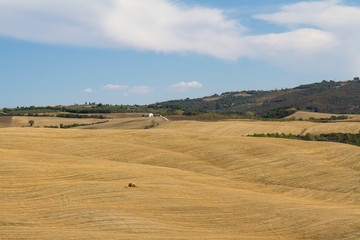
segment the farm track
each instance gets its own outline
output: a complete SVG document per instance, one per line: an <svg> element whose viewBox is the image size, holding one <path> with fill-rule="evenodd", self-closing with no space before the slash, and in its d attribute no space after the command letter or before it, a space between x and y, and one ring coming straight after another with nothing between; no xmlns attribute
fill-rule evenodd
<svg viewBox="0 0 360 240"><path fill-rule="evenodd" d="M343 144L303 141L284 139L269 139L241 137L249 132L275 128L302 131L303 125L292 126L281 123L265 125L249 130L250 123L225 121L212 123L184 122L168 122L149 130L107 130L4 128L0 132L0 236L4 239L228 239L360 239L360 148ZM309 131L324 131L324 127L319 124L319 128L309 126ZM136 182L137 188L127 188L128 182Z"/></svg>

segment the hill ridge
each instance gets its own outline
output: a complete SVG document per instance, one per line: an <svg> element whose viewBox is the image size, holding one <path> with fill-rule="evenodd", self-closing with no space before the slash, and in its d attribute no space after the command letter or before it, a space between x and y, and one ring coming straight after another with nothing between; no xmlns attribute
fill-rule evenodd
<svg viewBox="0 0 360 240"><path fill-rule="evenodd" d="M360 100L360 81L357 77L352 80L340 81L339 82L322 80L322 82L300 85L296 87L278 90L249 90L226 92L203 97L202 98L173 100L157 103L169 108L180 109L187 111L194 111L231 114L246 114L246 112L252 112L256 115L265 115L275 110L283 108L293 108L299 110L337 114L355 114L360 113L360 107L358 103Z"/></svg>

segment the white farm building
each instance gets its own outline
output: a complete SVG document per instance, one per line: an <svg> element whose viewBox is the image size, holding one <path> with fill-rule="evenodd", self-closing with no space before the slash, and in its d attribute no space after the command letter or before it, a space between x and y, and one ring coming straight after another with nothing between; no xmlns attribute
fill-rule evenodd
<svg viewBox="0 0 360 240"><path fill-rule="evenodd" d="M144 114L143 117L154 117L154 114L152 113L146 113L148 114Z"/></svg>

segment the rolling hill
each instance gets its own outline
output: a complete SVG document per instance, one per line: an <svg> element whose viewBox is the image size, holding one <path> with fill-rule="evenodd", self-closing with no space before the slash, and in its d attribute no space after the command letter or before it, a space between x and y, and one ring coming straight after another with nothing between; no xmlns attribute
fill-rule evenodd
<svg viewBox="0 0 360 240"><path fill-rule="evenodd" d="M328 131L327 123L234 121L202 122L187 121L183 122L167 122L155 128L143 130L91 129L2 128L0 132L0 236L4 239L306 239L360 239L360 148L345 144L322 142L309 142L289 139L253 138L242 136L249 131L302 131L307 128L311 131ZM344 122L332 127L339 129L360 128ZM136 183L136 188L127 187L130 181Z"/></svg>
<svg viewBox="0 0 360 240"><path fill-rule="evenodd" d="M338 82L332 81L324 81L316 83L298 86L294 88L268 91L258 90L237 91L224 93L200 98L192 99L171 100L163 102L145 105L115 105L98 103L84 104L76 104L69 106L56 106L4 108L0 111L0 116L41 116L45 115L50 116L54 116L65 113L75 115L97 114L105 116L117 113L133 115L150 112L165 115L172 115L180 113L184 115L195 115L201 113L214 113L244 115L248 113L252 116L267 118L283 118L292 114L297 111L315 112L333 114L360 114L360 81L357 77L352 80L342 81Z"/></svg>
<svg viewBox="0 0 360 240"><path fill-rule="evenodd" d="M271 113L278 109L283 109L293 108L299 110L303 110L326 113L339 114L353 114L360 113L360 81L357 77L353 80L337 82L333 81L324 81L317 83L299 86L294 88L268 91L262 91L254 90L235 92L229 92L196 99L190 99L174 100L158 103L168 108L181 109L188 111L195 111L230 114L228 113L244 114L249 111L253 112L258 116L272 117ZM294 112L290 111L281 114L277 113L280 119Z"/></svg>
<svg viewBox="0 0 360 240"><path fill-rule="evenodd" d="M320 122L302 121L261 121L252 119L213 121L167 121L163 118L142 118L140 111L170 112L182 109L185 114L195 112L237 113L242 114L251 110L257 115L293 118L307 120L313 118L328 118L334 115L359 112L359 79L354 81L317 83L278 91L252 91L234 92L197 99L177 100L144 106L90 105L83 106L25 107L4 110L0 119L0 239L7 239L235 239L360 239L360 147L340 143L307 141L276 138L255 138L246 136L257 133L280 133L297 135L331 133L360 133L360 115L348 115L348 119ZM76 129L51 129L44 126L58 126L78 124ZM29 127L29 120L35 120L34 127ZM128 183L136 183L136 188L129 188ZM309 111L327 111L327 114ZM58 117L64 113L68 118ZM302 108L308 111L294 111ZM93 116L96 112L103 116Z"/></svg>

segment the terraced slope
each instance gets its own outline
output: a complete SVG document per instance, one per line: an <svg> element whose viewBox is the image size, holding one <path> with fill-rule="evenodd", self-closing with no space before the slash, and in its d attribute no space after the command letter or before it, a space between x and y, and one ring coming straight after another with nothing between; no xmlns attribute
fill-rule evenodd
<svg viewBox="0 0 360 240"><path fill-rule="evenodd" d="M38 239L275 239L360 239L360 148L343 144L277 139L249 138L227 134L218 135L212 131L207 134L198 133L214 127L188 122L181 126L170 125L148 130L106 130L5 128L0 131L0 232L1 238ZM127 188L128 182L135 182L138 188Z"/></svg>

